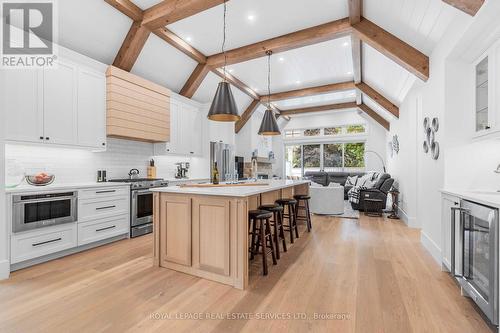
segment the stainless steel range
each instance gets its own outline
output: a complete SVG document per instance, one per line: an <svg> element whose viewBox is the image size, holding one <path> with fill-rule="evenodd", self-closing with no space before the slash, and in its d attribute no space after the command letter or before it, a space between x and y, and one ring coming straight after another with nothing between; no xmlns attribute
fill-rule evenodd
<svg viewBox="0 0 500 333"><path fill-rule="evenodd" d="M134 178L130 179L117 179L109 180L109 182L124 182L131 183L131 207L130 236L133 238L153 232L153 193L149 190L152 188L163 187L168 186L168 181L161 179Z"/></svg>

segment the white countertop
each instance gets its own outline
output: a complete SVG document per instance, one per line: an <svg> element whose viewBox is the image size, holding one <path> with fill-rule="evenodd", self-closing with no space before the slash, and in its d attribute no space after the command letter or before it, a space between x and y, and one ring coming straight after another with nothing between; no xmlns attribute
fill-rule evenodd
<svg viewBox="0 0 500 333"><path fill-rule="evenodd" d="M76 189L93 188L113 187L122 186L130 186L130 183L110 182L104 182L100 183L94 182L85 182L83 183L55 183L45 186L34 186L26 184L22 184L14 188L6 188L5 191L7 193L19 193L36 192L51 191Z"/></svg>
<svg viewBox="0 0 500 333"><path fill-rule="evenodd" d="M456 196L460 198L476 202L484 205L491 206L498 208L500 208L500 192L496 193L494 189L489 191L485 190L468 190L446 189L442 189L441 192L445 194Z"/></svg>
<svg viewBox="0 0 500 333"><path fill-rule="evenodd" d="M187 187L171 186L151 189L151 191L158 192L183 194L204 195L236 197L246 197L262 193L268 192L298 185L310 183L310 180L262 180L258 182L255 182L255 186L216 187L208 188L199 188ZM264 184L268 185L259 185L259 183Z"/></svg>
<svg viewBox="0 0 500 333"><path fill-rule="evenodd" d="M196 182L209 181L209 178L181 178L183 179L175 178L167 178L163 180L165 180L171 183L186 182Z"/></svg>

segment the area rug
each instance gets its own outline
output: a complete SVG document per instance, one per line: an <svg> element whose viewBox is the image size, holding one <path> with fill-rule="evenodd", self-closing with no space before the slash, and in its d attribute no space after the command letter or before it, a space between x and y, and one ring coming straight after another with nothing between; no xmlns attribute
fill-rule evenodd
<svg viewBox="0 0 500 333"><path fill-rule="evenodd" d="M337 214L325 215L321 214L319 215L326 216L337 217L341 218L354 219L359 219L360 213L359 215L359 211L355 210L353 210L349 201L348 200L344 200L344 213L342 214Z"/></svg>

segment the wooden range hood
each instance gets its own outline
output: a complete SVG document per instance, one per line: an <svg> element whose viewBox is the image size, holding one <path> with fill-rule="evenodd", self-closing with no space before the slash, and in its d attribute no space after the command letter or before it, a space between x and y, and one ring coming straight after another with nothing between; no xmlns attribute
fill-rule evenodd
<svg viewBox="0 0 500 333"><path fill-rule="evenodd" d="M107 83L107 136L132 140L150 142L168 142L170 139L170 99L171 91L166 88L113 66L109 66L106 73Z"/></svg>

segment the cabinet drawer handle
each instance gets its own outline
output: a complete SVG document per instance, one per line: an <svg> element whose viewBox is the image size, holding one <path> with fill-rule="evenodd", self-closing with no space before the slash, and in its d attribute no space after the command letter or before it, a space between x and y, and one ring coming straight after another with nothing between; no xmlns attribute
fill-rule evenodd
<svg viewBox="0 0 500 333"><path fill-rule="evenodd" d="M56 239L50 240L38 243L35 243L31 245L34 247L46 244L55 242L63 240L61 239L63 238L58 238Z"/></svg>
<svg viewBox="0 0 500 333"><path fill-rule="evenodd" d="M45 137L45 140L50 140L50 138L49 137Z"/></svg>
<svg viewBox="0 0 500 333"><path fill-rule="evenodd" d="M107 209L115 208L117 206L115 205L110 205L112 206L97 207L96 210L100 210Z"/></svg>
<svg viewBox="0 0 500 333"><path fill-rule="evenodd" d="M112 193L117 191L115 190L105 190L101 191L97 191L94 193L98 194L107 193Z"/></svg>
<svg viewBox="0 0 500 333"><path fill-rule="evenodd" d="M107 230L112 229L116 227L114 224L113 226L105 227L104 228L96 229L96 232L104 231Z"/></svg>

